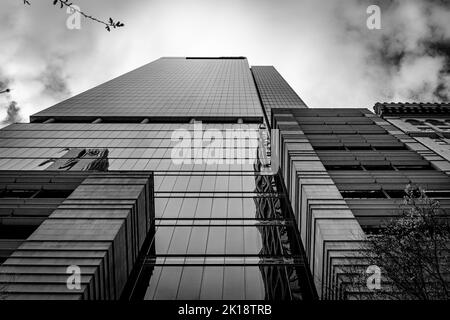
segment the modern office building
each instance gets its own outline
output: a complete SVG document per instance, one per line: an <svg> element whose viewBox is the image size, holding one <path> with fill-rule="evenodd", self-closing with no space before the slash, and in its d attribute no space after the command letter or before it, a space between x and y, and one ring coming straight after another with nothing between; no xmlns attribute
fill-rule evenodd
<svg viewBox="0 0 450 320"><path fill-rule="evenodd" d="M373 232L386 219L392 217L408 183L422 184L448 208L450 201L450 179L428 154L420 151L419 143L366 109L309 109L272 66L250 67L245 57L162 58L31 116L30 123L14 124L0 130L0 298L11 299L239 299L298 300L352 298L351 288L346 287L345 266L354 264L364 232Z"/></svg>

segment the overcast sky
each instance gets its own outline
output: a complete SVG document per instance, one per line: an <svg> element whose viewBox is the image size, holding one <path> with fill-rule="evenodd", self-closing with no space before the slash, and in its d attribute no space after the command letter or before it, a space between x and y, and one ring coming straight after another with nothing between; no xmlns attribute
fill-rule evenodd
<svg viewBox="0 0 450 320"><path fill-rule="evenodd" d="M7 87L12 89L11 94L0 94L0 120L29 122L29 115L162 56L225 56L242 55L247 57L251 65L274 65L309 107L359 107L372 108L376 101L448 101L450 97L449 53L450 43L450 0L413 0L381 1L335 0L145 0L73 0L83 11L100 18L112 17L126 23L125 28L108 33L101 25L82 19L80 31L66 28L67 12L52 6L52 0L30 0L31 6L23 6L23 0L2 0L0 6L0 89ZM369 30L366 25L366 7L372 3L381 6L381 30Z"/></svg>

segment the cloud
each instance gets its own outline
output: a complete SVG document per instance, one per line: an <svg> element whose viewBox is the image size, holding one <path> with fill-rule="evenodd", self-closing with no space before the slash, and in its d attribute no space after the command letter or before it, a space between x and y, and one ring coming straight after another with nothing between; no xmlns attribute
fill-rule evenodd
<svg viewBox="0 0 450 320"><path fill-rule="evenodd" d="M19 122L22 120L20 114L20 109L18 106L16 101L12 101L8 106L6 112L6 117L3 121L3 124L9 124L17 122Z"/></svg>
<svg viewBox="0 0 450 320"><path fill-rule="evenodd" d="M3 47L0 53L1 79L9 79L9 85L25 120L31 114L162 56L216 56L239 55L247 56L251 65L274 65L283 76L310 107L347 107L370 108L378 101L448 101L450 88L449 64L450 30L450 5L448 1L436 0L385 0L322 0L230 0L226 2L215 0L154 0L150 1L140 0L121 1L117 0L78 0L74 2L87 12L101 18L113 17L125 22L125 28L108 33L101 25L82 19L82 30L70 30L66 28L67 13L42 1L33 1L31 6L23 6L20 1L5 2L0 13L0 41ZM377 3L381 8L382 30L368 30L366 26L366 7ZM9 105L4 96L0 98L0 105Z"/></svg>
<svg viewBox="0 0 450 320"><path fill-rule="evenodd" d="M445 64L445 59L442 57L435 57L424 55L416 57L405 57L399 65L398 70L394 75L392 84L395 91L394 94L398 96L397 99L404 98L419 101L437 101L442 99L446 100L449 98L443 93L450 83L446 79L441 76L442 69ZM440 96L437 92L438 88L442 88Z"/></svg>
<svg viewBox="0 0 450 320"><path fill-rule="evenodd" d="M384 93L379 96L385 100L406 101L424 101L436 102L449 101L450 81L449 75L450 55L450 31L448 19L443 19L444 16L450 16L450 3L443 1L425 1L413 0L408 1L394 0L380 3L382 9L382 30L368 32L354 27L355 18L347 17L348 25L358 31L348 35L347 41L357 42L364 52L366 65L369 72L365 80L371 83L374 92Z"/></svg>
<svg viewBox="0 0 450 320"><path fill-rule="evenodd" d="M0 104L6 111L6 115L5 119L1 122L3 125L21 121L20 110L18 106L16 101L11 101L11 92L6 92L1 94L0 95ZM0 68L0 91L4 91L10 88L10 79L6 78Z"/></svg>
<svg viewBox="0 0 450 320"><path fill-rule="evenodd" d="M41 75L42 79L42 83L44 87L43 90L43 94L51 96L57 99L61 99L70 96L70 92L66 77L64 75L63 70L63 66L57 64L49 63L44 71Z"/></svg>
<svg viewBox="0 0 450 320"><path fill-rule="evenodd" d="M65 11L49 5L48 1L31 1L31 6L24 6L21 1L9 1L2 4L2 9L0 13L0 40L2 47L0 54L0 65L2 69L0 75L0 80L8 79L9 86L12 90L8 100L4 95L0 96L0 106L13 112L15 110L11 104L12 100L16 101L15 107L20 106L20 111L26 121L29 115L69 97L72 93L71 86L77 87L78 83L82 83L82 89L88 89L96 78L89 72L93 69L88 66L95 63L95 53L97 49L97 33L107 33L102 26L83 20L82 30L69 30L66 26L66 21L69 16ZM86 8L90 7L93 11L91 13L107 11L108 6L103 3L104 9L100 6L93 6L85 3ZM13 118L4 113L0 117L0 121L6 117L6 122ZM108 76L108 72L104 72L104 76ZM80 80L79 74L83 74Z"/></svg>

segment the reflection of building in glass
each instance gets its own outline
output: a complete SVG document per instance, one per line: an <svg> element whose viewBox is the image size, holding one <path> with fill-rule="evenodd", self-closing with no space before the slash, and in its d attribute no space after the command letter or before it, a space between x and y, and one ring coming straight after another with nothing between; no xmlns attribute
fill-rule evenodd
<svg viewBox="0 0 450 320"><path fill-rule="evenodd" d="M45 170L59 170L102 171L108 171L109 164L108 160L108 156L109 152L108 149L85 149L75 148L73 149L68 149L66 154L64 154L61 158L57 159L50 159L45 161L40 164L40 166L50 164L52 165L47 166Z"/></svg>
<svg viewBox="0 0 450 320"><path fill-rule="evenodd" d="M261 258L260 267L265 286L265 298L268 300L296 300L302 298L301 292L302 290L298 277L293 255L296 253L295 246L296 239L289 236L288 228L292 231L295 226L289 212L282 212L280 202L285 200L282 195L278 194L275 187L274 189L275 179L273 175L255 175L256 185L256 195L255 199L256 209L256 218L261 220L260 224L266 227L257 227L261 234L262 242L262 247L259 254ZM268 264L267 259L279 264Z"/></svg>

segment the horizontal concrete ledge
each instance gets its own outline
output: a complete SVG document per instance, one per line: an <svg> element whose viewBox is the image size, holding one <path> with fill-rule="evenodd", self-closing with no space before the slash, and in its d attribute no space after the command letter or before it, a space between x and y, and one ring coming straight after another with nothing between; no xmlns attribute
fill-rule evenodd
<svg viewBox="0 0 450 320"><path fill-rule="evenodd" d="M144 114L136 116L101 116L103 122L98 125L114 123L133 123L140 124L163 123L189 123L193 116L150 116L144 113ZM60 123L92 123L100 117L100 115L95 114L82 116L64 116L52 114L41 114L30 116L30 123L45 123L50 125ZM252 116L238 115L240 116L232 115L234 116L221 115L206 117L205 116L195 117L196 121L200 121L210 123L238 123L239 118L244 123L263 123L263 115L260 116ZM51 123L46 122L50 119L52 119Z"/></svg>

